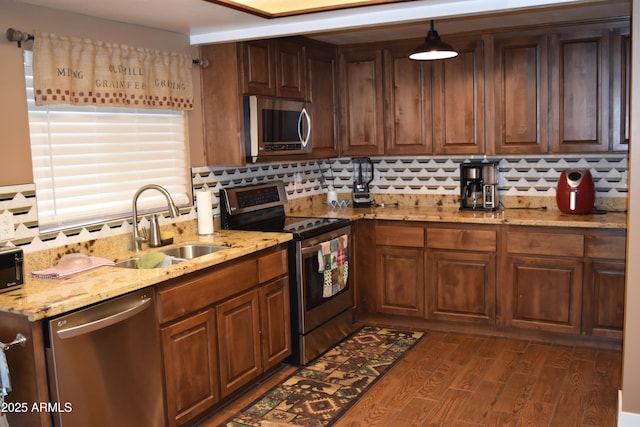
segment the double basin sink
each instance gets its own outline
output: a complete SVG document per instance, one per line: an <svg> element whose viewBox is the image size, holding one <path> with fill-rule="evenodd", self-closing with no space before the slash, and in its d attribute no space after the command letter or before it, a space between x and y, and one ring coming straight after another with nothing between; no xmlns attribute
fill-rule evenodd
<svg viewBox="0 0 640 427"><path fill-rule="evenodd" d="M186 244L151 252L147 254L116 262L114 267L137 269L143 269L158 268L179 263L206 255L229 248L229 246L208 244Z"/></svg>

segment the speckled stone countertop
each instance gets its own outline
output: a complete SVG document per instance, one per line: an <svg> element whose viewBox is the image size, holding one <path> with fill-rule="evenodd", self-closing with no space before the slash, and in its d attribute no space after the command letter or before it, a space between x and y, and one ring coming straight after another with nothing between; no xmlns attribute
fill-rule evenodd
<svg viewBox="0 0 640 427"><path fill-rule="evenodd" d="M176 234L174 244L166 247L146 250L137 254L130 251L120 251L117 256L111 256L110 259L119 260L126 259L152 251L171 247L179 244L202 243L229 246L229 248L166 267L142 270L107 266L103 266L62 279L35 279L27 276L24 287L0 294L0 311L17 313L27 316L30 321L35 321L67 312L174 278L268 248L291 240L292 236L288 233L273 233L221 230L210 236L198 236L192 233ZM67 252L81 252L91 255L108 257L108 254L92 250L76 250L67 247ZM130 236L124 234L123 238L130 240Z"/></svg>
<svg viewBox="0 0 640 427"><path fill-rule="evenodd" d="M442 197L434 199L393 195L381 197L377 195L378 203L385 202L385 207L357 208L333 208L325 203L322 197L309 198L287 206L287 215L296 216L322 216L348 218L352 220L364 218L369 219L459 223L490 224L498 225L502 224L536 226L624 229L627 227L627 216L624 212L624 206L601 206L610 212L599 214L565 214L555 208L555 201L548 198L515 199L504 200L508 208L495 211L460 210L455 197Z"/></svg>
<svg viewBox="0 0 640 427"><path fill-rule="evenodd" d="M584 215L566 214L553 210L536 210L504 209L497 211L462 211L457 208L449 207L403 207L387 206L385 207L334 209L328 207L317 207L310 209L299 209L289 215L339 217L353 220L362 218L369 219L459 223L490 224L499 225L503 224L516 225L595 228L626 229L626 214L622 213L590 214Z"/></svg>

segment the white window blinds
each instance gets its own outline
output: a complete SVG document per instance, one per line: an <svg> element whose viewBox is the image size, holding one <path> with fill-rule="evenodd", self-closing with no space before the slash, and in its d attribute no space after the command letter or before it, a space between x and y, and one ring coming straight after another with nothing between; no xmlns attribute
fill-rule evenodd
<svg viewBox="0 0 640 427"><path fill-rule="evenodd" d="M137 189L146 184L157 184L166 188L178 206L188 205L188 174L185 144L185 117L183 112L171 110L138 109L121 107L85 107L65 105L34 106L31 52L25 51L25 71L33 167L40 231L47 231L102 222L131 215L132 198ZM166 200L158 191L147 191L139 199L139 211L166 210Z"/></svg>

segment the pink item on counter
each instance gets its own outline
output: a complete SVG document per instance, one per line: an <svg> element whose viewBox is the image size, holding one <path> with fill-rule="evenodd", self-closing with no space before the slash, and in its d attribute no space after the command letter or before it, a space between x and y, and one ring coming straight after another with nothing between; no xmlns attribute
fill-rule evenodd
<svg viewBox="0 0 640 427"><path fill-rule="evenodd" d="M105 258L90 256L79 253L72 253L63 256L55 267L31 272L31 276L35 278L44 278L57 279L66 277L74 274L92 269L101 266L114 266L114 262Z"/></svg>

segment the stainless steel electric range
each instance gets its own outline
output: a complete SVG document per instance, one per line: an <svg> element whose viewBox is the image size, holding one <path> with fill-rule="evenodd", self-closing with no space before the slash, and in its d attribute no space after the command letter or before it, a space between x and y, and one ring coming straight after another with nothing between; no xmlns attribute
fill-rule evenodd
<svg viewBox="0 0 640 427"><path fill-rule="evenodd" d="M352 243L351 230L348 219L312 217L294 217L285 215L286 192L282 180L272 182L221 189L220 194L221 218L222 227L226 229L243 230L288 232L294 234L289 246L289 267L292 326L292 356L289 361L298 365L305 365L341 340L352 332L354 292L352 282L352 263L348 262ZM341 265L348 270L348 274L338 290L326 293L326 275L320 266L322 259L319 255L319 251L326 251L329 242L347 242L341 245L346 262Z"/></svg>

